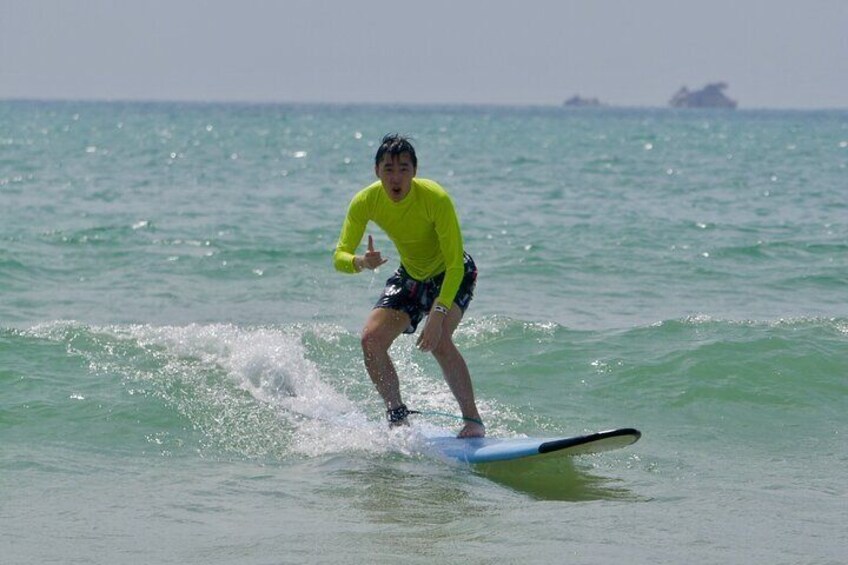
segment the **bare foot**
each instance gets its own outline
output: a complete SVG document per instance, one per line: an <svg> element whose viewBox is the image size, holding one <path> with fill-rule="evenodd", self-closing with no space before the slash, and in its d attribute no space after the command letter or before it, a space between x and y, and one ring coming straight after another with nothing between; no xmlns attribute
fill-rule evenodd
<svg viewBox="0 0 848 565"><path fill-rule="evenodd" d="M485 427L481 424L477 422L467 422L463 428L456 437L461 438L473 438L477 437L481 438L485 436Z"/></svg>

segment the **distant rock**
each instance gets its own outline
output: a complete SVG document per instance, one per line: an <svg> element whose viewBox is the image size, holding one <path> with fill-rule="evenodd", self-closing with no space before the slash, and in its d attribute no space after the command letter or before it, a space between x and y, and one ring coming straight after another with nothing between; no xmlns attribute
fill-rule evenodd
<svg viewBox="0 0 848 565"><path fill-rule="evenodd" d="M584 98L578 95L575 95L564 102L563 106L572 107L600 107L605 105L596 98Z"/></svg>
<svg viewBox="0 0 848 565"><path fill-rule="evenodd" d="M669 103L671 107L680 108L736 108L737 102L727 97L722 91L727 88L727 84L723 82L708 84L700 90L690 91L684 86L673 96Z"/></svg>

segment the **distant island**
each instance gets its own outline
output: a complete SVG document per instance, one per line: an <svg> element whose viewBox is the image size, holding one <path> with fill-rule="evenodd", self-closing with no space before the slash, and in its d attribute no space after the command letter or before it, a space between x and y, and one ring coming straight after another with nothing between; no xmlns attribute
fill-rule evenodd
<svg viewBox="0 0 848 565"><path fill-rule="evenodd" d="M676 108L724 108L733 109L737 107L737 102L727 97L722 91L727 88L727 84L723 82L707 84L702 90L689 91L685 85L670 99L669 105Z"/></svg>
<svg viewBox="0 0 848 565"><path fill-rule="evenodd" d="M596 98L584 98L578 95L575 95L564 102L563 106L570 107L600 107L605 105Z"/></svg>

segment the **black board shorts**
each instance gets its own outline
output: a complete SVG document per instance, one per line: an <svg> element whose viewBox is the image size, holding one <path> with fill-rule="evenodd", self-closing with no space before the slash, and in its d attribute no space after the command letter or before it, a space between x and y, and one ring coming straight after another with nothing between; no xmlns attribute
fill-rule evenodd
<svg viewBox="0 0 848 565"><path fill-rule="evenodd" d="M385 308L403 311L410 317L410 325L402 332L409 334L414 333L423 317L428 314L440 292L444 278L445 272L423 281L412 278L401 264L396 272L387 279L385 287L374 308ZM453 302L465 313L472 299L477 279L477 268L471 256L464 252L464 275Z"/></svg>

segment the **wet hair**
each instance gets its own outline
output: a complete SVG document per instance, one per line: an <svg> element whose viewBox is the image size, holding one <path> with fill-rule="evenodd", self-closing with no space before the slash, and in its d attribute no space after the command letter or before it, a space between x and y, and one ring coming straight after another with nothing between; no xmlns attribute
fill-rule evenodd
<svg viewBox="0 0 848 565"><path fill-rule="evenodd" d="M386 153L391 157L396 157L404 153L409 153L413 166L417 168L417 158L415 150L410 141L410 138L404 137L396 133L392 134L386 134L383 138L380 146L377 151L375 158L375 166L379 166Z"/></svg>

